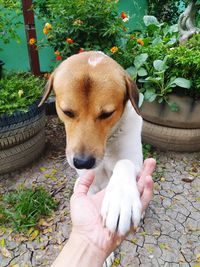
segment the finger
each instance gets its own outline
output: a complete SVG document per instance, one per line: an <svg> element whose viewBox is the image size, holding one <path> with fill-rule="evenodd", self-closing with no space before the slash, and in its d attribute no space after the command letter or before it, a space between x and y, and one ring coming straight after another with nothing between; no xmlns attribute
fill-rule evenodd
<svg viewBox="0 0 200 267"><path fill-rule="evenodd" d="M146 176L150 175L150 176L152 175L154 170L156 166L156 162L155 159L151 158L149 158L144 161L143 167L138 179L138 189L141 195L143 192L145 184L145 180Z"/></svg>
<svg viewBox="0 0 200 267"><path fill-rule="evenodd" d="M142 208L142 212L144 212L148 206L152 198L153 192L153 186L154 184L151 176L146 176L144 189L143 192L142 196L141 197Z"/></svg>
<svg viewBox="0 0 200 267"><path fill-rule="evenodd" d="M95 175L94 171L93 170L89 170L91 171L87 171L82 177L80 177L78 182L76 186L75 187L74 191L74 195L79 194L79 195L82 194L86 195L87 194L92 183L94 179Z"/></svg>

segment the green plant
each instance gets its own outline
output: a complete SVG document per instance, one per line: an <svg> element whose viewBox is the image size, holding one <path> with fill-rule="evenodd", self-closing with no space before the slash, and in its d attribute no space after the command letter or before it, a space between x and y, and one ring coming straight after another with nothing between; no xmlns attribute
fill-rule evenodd
<svg viewBox="0 0 200 267"><path fill-rule="evenodd" d="M5 43L9 43L11 39L13 39L20 43L20 39L18 35L16 30L21 24L21 23L18 18L19 18L19 14L21 14L22 13L21 8L21 1L17 0L10 0L6 1L4 0L0 0L0 40L4 42Z"/></svg>
<svg viewBox="0 0 200 267"><path fill-rule="evenodd" d="M112 0L84 0L70 1L72 0L60 1L51 0L45 1L35 0L34 5L36 13L45 18L45 23L43 32L46 37L47 43L54 49L57 60L61 60L73 54L87 50L99 50L107 52L114 46L118 45L119 39L124 35L124 22L117 12L117 6L116 1ZM38 42L39 47L44 46L45 37L44 39Z"/></svg>
<svg viewBox="0 0 200 267"><path fill-rule="evenodd" d="M144 99L150 102L152 102L156 99L158 99L158 102L161 103L164 101L169 105L172 111L176 111L178 110L178 106L173 102L174 103L169 102L168 98L168 94L172 92L174 87L178 86L183 88L190 89L191 85L190 81L181 77L172 76L172 77L167 76L167 71L169 67L167 64L167 57L168 59L167 55L163 60L157 60L153 61L153 71L152 75L147 77L144 79L139 79L139 82L144 83L143 89L140 91L144 92Z"/></svg>
<svg viewBox="0 0 200 267"><path fill-rule="evenodd" d="M56 208L58 204L56 202L48 192L44 188L40 187L28 189L27 188L23 188L4 194L0 203L0 225L4 225L6 224L12 227L17 231L27 231L31 227L36 227L37 223L41 217L50 215L52 211Z"/></svg>
<svg viewBox="0 0 200 267"><path fill-rule="evenodd" d="M169 50L167 54L168 54L169 60L169 65L174 67L170 69L170 75L172 76L177 75L175 76L180 76L191 80L192 84L192 90L188 90L183 93L189 95L190 95L197 99L198 98L200 98L200 34L196 35L195 35L184 45L179 46Z"/></svg>
<svg viewBox="0 0 200 267"><path fill-rule="evenodd" d="M144 94L144 98L149 101L157 100L160 104L164 101L168 103L170 107L174 111L178 109L176 103L170 103L168 97L170 93L177 93L183 95L190 95L195 99L200 99L200 91L199 87L200 81L199 73L200 73L200 34L195 35L184 45L179 45L179 35L177 25L172 25L170 26L165 23L159 23L155 17L151 16L144 16L144 20L145 28L143 33L137 32L130 35L128 40L125 44L126 54L128 52L132 61L130 65L125 67L128 72L137 82L138 87ZM134 41L139 39L143 41L142 45L136 45ZM134 36L133 40L131 36Z"/></svg>
<svg viewBox="0 0 200 267"><path fill-rule="evenodd" d="M148 73L147 72L145 68L143 67L148 57L148 54L146 53L142 53L144 54L140 54L135 57L133 64L134 65L130 67L126 69L126 70L132 78L134 80L135 80L139 77L137 76L142 77L147 76Z"/></svg>
<svg viewBox="0 0 200 267"><path fill-rule="evenodd" d="M0 115L5 114L3 113L11 114L16 111L22 111L26 112L27 111L29 106L35 102L37 100L38 100L42 93L44 84L44 80L40 78L34 76L28 73L10 73L2 78L0 81Z"/></svg>

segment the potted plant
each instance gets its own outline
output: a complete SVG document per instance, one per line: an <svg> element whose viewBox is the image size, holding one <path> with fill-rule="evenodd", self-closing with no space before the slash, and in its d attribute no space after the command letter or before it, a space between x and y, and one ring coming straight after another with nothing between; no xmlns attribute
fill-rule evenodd
<svg viewBox="0 0 200 267"><path fill-rule="evenodd" d="M38 108L38 103L43 89L44 81L40 78L34 76L28 73L10 73L2 78L0 81L0 173L1 175L15 170L26 165L38 157L45 145L45 135L44 131L45 121L45 113L44 106Z"/></svg>
<svg viewBox="0 0 200 267"><path fill-rule="evenodd" d="M127 70L134 80L136 79L138 86L144 97L144 102L141 109L142 115L144 119L143 136L144 141L163 149L182 151L198 151L200 148L200 119L198 114L200 114L200 49L199 51L200 35L197 33L186 42L180 45L179 42L180 34L178 30L178 25L169 25L165 23L159 23L155 17L151 16L144 16L145 29L142 33L138 32L130 34L129 39L125 44L126 54L122 52L121 56L122 58L129 52L132 63L128 62ZM137 44L140 39L140 45ZM124 59L125 64L128 61Z"/></svg>

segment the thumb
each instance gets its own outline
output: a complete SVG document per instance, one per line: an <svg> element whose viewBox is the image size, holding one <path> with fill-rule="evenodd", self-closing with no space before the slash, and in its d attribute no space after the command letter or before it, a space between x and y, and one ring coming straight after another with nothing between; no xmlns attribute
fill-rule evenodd
<svg viewBox="0 0 200 267"><path fill-rule="evenodd" d="M90 170L86 172L83 176L79 178L78 182L74 189L74 195L79 194L79 195L81 194L85 195L87 194L92 183L94 179L95 175L94 171L92 170Z"/></svg>

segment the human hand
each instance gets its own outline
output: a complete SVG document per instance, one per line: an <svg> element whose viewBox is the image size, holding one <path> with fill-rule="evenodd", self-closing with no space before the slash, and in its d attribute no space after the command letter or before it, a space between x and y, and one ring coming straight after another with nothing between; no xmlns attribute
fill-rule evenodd
<svg viewBox="0 0 200 267"><path fill-rule="evenodd" d="M80 179L76 187L73 195L71 199L71 215L73 227L72 230L72 234L75 233L79 235L83 238L88 242L93 244L96 247L104 254L105 258L120 244L125 237L123 236L119 236L116 234L111 234L108 229L103 226L101 215L100 215L103 198L105 193L105 189L101 191L94 195L87 195L89 188L93 181L94 177L94 171L90 170L82 177ZM151 199L153 190L153 182L151 176L155 167L155 159L147 159L144 163L141 173L138 178L138 188L140 193L142 206L142 212L146 209Z"/></svg>

